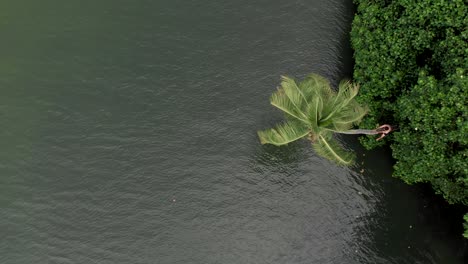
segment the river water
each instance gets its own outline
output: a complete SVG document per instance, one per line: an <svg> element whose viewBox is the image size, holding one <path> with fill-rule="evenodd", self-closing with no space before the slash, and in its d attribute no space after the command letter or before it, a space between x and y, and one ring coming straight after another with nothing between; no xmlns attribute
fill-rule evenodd
<svg viewBox="0 0 468 264"><path fill-rule="evenodd" d="M368 152L362 150L354 137L343 138L348 147L358 151L358 164L352 168L340 168L316 156L306 141L283 147L261 146L255 131L267 128L281 120L281 114L269 105L268 99L283 73L300 79L310 72L322 73L336 85L340 79L352 75L352 57L348 37L354 8L348 0L258 0L254 1L202 0L99 0L40 1L6 0L0 4L1 59L0 64L0 119L1 123L0 180L0 263L113 263L397 263L463 263L466 246L462 240L459 220L454 221L442 202L419 188L410 187L391 177L390 153L383 150Z"/></svg>

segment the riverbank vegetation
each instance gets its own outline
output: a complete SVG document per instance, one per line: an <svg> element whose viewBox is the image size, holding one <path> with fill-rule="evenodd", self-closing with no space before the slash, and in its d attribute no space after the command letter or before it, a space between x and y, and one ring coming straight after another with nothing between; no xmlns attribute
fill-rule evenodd
<svg viewBox="0 0 468 264"><path fill-rule="evenodd" d="M355 61L354 80L362 86L357 100L369 106L370 111L360 126L364 128L372 128L386 121L399 126L399 131L381 141L367 138L361 140L368 149L379 145L390 144L396 163L394 167L394 175L409 184L425 182L431 184L437 193L443 195L448 202L468 205L468 75L468 8L464 0L445 1L441 0L354 0L358 10L353 21L351 37Z"/></svg>

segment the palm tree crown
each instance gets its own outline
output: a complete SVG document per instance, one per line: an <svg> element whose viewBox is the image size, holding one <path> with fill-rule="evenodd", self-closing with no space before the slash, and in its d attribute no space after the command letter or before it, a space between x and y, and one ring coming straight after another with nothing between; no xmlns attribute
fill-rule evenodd
<svg viewBox="0 0 468 264"><path fill-rule="evenodd" d="M303 81L297 84L293 79L283 76L281 84L277 91L273 93L270 99L271 104L283 111L286 115L286 121L278 125L274 128L258 132L259 137L262 144L272 144L278 146L284 145L307 136L312 142L312 146L318 154L341 165L350 165L353 160L353 154L343 149L333 136L334 133L359 134L358 130L351 130L352 126L358 124L367 112L367 107L361 106L355 99L359 89L358 85L353 84L348 81L342 81L339 85L337 93L331 89L330 83L324 78L316 74L311 74Z"/></svg>

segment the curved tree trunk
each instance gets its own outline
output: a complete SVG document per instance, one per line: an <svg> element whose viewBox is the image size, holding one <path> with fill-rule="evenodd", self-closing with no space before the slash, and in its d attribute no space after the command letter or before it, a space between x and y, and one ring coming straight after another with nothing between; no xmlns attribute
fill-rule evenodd
<svg viewBox="0 0 468 264"><path fill-rule="evenodd" d="M362 129L353 129L345 131L340 131L336 133L345 134L360 134L371 135L375 135L380 133L382 133L376 130L377 129L372 130Z"/></svg>

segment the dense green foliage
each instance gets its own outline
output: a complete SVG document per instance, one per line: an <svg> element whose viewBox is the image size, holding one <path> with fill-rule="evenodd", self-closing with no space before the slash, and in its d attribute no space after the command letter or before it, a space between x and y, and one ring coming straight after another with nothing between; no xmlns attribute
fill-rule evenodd
<svg viewBox="0 0 468 264"><path fill-rule="evenodd" d="M464 215L464 222L465 220L464 227L465 230L463 236L466 238L468 238L468 213Z"/></svg>
<svg viewBox="0 0 468 264"><path fill-rule="evenodd" d="M342 165L348 165L352 163L353 159L352 153L344 150L340 145L333 137L334 133L346 132L352 133L351 127L358 124L367 112L367 108L362 106L354 99L358 93L359 87L348 82L341 82L339 86L338 92L333 91L328 81L324 78L315 74L311 74L303 81L298 84L292 79L283 76L281 86L270 98L271 104L284 112L287 120L274 128L257 132L262 144L272 144L278 146L284 145L307 136L312 142L312 146L318 154L330 160Z"/></svg>
<svg viewBox="0 0 468 264"><path fill-rule="evenodd" d="M428 182L451 203L460 203L468 205L468 118L468 39L468 7L464 0L447 1L443 0L355 0L358 10L353 22L351 37L355 55L354 80L362 85L359 100L370 107L370 113L363 122L363 127L372 127L384 121L399 125L400 130L383 142L390 142L396 162L394 175L409 183ZM384 143L363 139L363 144L370 148Z"/></svg>

